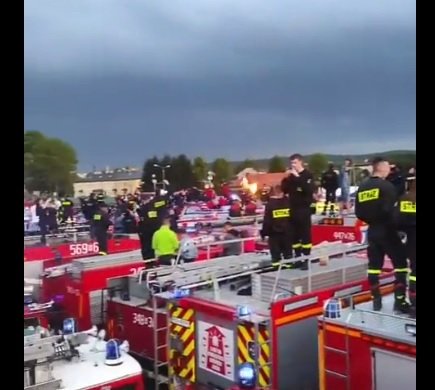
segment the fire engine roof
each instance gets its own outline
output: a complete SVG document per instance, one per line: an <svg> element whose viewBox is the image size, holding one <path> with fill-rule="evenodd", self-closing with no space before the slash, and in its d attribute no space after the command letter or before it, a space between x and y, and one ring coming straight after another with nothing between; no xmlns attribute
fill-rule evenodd
<svg viewBox="0 0 435 390"><path fill-rule="evenodd" d="M78 232L74 238L73 236L69 237L65 236L65 234L61 234L56 236L47 236L48 245L53 246L68 243L86 242L90 240L89 232ZM36 236L30 236L24 237L24 247L42 246L40 241L41 237L40 235Z"/></svg>
<svg viewBox="0 0 435 390"><path fill-rule="evenodd" d="M372 301L356 305L355 309L348 308L343 310L340 319L323 318L327 322L350 328L360 330L367 334L413 345L416 345L416 338L404 330L406 324L416 325L416 320L404 315L397 315L393 314L394 296L395 295L391 294L383 297L383 306L382 311L378 312L372 311Z"/></svg>
<svg viewBox="0 0 435 390"><path fill-rule="evenodd" d="M109 366L105 364L105 351L106 341L99 341L96 347L99 352L91 352L92 344L85 344L81 345L77 348L80 354L80 359L73 359L72 361L60 360L53 361L53 377L62 380L63 388L70 390L79 390L91 388L98 388L117 380L133 376L140 375L142 371L138 362L131 356L123 353L123 363L116 366Z"/></svg>

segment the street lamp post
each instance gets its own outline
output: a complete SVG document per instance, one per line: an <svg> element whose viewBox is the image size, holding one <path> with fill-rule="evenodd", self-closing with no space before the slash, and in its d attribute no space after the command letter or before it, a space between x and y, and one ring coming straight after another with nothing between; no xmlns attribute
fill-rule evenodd
<svg viewBox="0 0 435 390"><path fill-rule="evenodd" d="M154 174L151 175L152 179L151 181L153 185L154 193L156 192L156 188L157 184L156 175Z"/></svg>
<svg viewBox="0 0 435 390"><path fill-rule="evenodd" d="M163 188L165 191L166 187L167 182L168 183L165 179L165 173L166 169L170 168L172 166L168 164L169 165L162 166L158 164L154 164L154 167L161 169L162 173L162 180Z"/></svg>

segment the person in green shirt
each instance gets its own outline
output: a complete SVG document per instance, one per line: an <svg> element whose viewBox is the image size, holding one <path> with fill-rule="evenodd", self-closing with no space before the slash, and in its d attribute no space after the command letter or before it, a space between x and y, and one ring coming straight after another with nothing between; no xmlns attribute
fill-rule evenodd
<svg viewBox="0 0 435 390"><path fill-rule="evenodd" d="M160 228L153 234L152 241L152 248L158 261L160 265L172 265L172 260L176 257L179 247L179 241L177 236L175 232L170 229L170 218L165 217Z"/></svg>

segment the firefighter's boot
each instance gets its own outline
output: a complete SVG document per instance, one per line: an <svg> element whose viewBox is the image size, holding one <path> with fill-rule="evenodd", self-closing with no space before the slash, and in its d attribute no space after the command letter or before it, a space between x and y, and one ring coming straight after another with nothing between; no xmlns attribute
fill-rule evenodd
<svg viewBox="0 0 435 390"><path fill-rule="evenodd" d="M410 306L408 302L406 300L406 289L405 285L401 284L397 284L395 287L395 293L394 291L395 298L393 311L399 314L409 314L410 310Z"/></svg>
<svg viewBox="0 0 435 390"><path fill-rule="evenodd" d="M334 204L331 204L329 212L329 217L336 217L335 209Z"/></svg>
<svg viewBox="0 0 435 390"><path fill-rule="evenodd" d="M382 308L382 297L380 291L379 286L377 286L371 288L371 291L373 303L373 311L380 311Z"/></svg>

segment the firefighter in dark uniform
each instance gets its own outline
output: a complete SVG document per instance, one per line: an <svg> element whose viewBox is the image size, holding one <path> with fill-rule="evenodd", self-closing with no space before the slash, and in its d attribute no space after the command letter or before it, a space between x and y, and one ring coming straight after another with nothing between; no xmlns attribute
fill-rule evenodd
<svg viewBox="0 0 435 390"><path fill-rule="evenodd" d="M82 210L83 214L88 221L90 221L97 210L98 209L97 204L97 200L95 194L96 193L91 193L87 199L83 202L82 206Z"/></svg>
<svg viewBox="0 0 435 390"><path fill-rule="evenodd" d="M267 237L273 265L278 266L282 258L287 259L292 258L292 242L290 226L290 216L289 201L285 196L280 185L275 185L265 209L263 224L261 232L262 238Z"/></svg>
<svg viewBox="0 0 435 390"><path fill-rule="evenodd" d="M92 222L93 232L99 246L99 255L108 255L108 229L112 224L109 217L108 208L106 204L101 201L98 205L99 207L92 217Z"/></svg>
<svg viewBox="0 0 435 390"><path fill-rule="evenodd" d="M138 232L139 238L141 245L141 251L143 260L151 259L154 258L154 251L152 248L152 238L154 233L159 229L160 225L160 221L158 212L153 206L154 200L144 199L142 203L137 212L139 217L138 226Z"/></svg>
<svg viewBox="0 0 435 390"><path fill-rule="evenodd" d="M289 195L289 204L291 212L291 226L293 237L293 246L295 258L302 255L310 255L312 246L311 237L311 218L312 212L311 207L313 200L314 189L313 176L308 170L304 168L303 157L299 154L295 154L290 157L291 168L288 177L284 178L282 182L282 188L285 194ZM301 264L296 263L295 266L301 266L301 269L308 269L307 260Z"/></svg>
<svg viewBox="0 0 435 390"><path fill-rule="evenodd" d="M158 223L158 228L161 226L163 219L167 216L168 212L168 208L169 204L168 197L159 195L156 195L152 200L152 205L153 209L157 212L159 220Z"/></svg>
<svg viewBox="0 0 435 390"><path fill-rule="evenodd" d="M404 313L409 313L409 305L406 299L406 289L408 269L405 249L399 235L395 221L395 205L397 201L397 191L391 182L385 180L390 172L389 162L382 158L376 158L373 162L373 175L361 184L356 195L355 206L355 214L359 219L368 224L367 236L368 240L368 279L371 289L373 300L373 310L378 311L382 309L382 299L379 286L379 277L382 272L385 255L389 255L395 269L395 297L394 310Z"/></svg>
<svg viewBox="0 0 435 390"><path fill-rule="evenodd" d="M334 205L336 201L336 191L339 186L339 181L338 176L334 169L334 164L329 164L328 170L323 173L321 179L321 187L325 189L326 193L326 198L322 215L327 215L328 205L330 205L330 210L329 208L330 215L334 213Z"/></svg>
<svg viewBox="0 0 435 390"><path fill-rule="evenodd" d="M74 206L73 202L69 199L70 198L64 197L61 202L61 206L59 211L61 223L64 223L68 221L73 219L74 212L73 208Z"/></svg>
<svg viewBox="0 0 435 390"><path fill-rule="evenodd" d="M410 309L412 317L416 317L416 179L414 179L409 181L409 191L399 199L396 209L398 220L398 229L406 234L406 242L405 244L407 256L410 262L411 271L409 277L409 289L408 294L411 305Z"/></svg>

